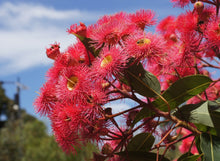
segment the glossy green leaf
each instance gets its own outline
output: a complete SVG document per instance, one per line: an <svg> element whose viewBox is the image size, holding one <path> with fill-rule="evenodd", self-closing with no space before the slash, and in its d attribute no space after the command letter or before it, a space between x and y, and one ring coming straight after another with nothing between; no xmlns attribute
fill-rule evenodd
<svg viewBox="0 0 220 161"><path fill-rule="evenodd" d="M131 151L127 152L121 152L117 153L118 155L124 159L126 159L126 161L156 161L157 155L157 154L149 152L132 151ZM159 155L159 160L162 161L169 161L168 159L163 157L163 159L161 155Z"/></svg>
<svg viewBox="0 0 220 161"><path fill-rule="evenodd" d="M208 101L197 104L192 104L186 105L180 108L180 110L178 111L176 116L179 118L184 120L187 121L199 124L202 124L207 126L214 127L213 122L212 124L212 119L211 119L208 107Z"/></svg>
<svg viewBox="0 0 220 161"><path fill-rule="evenodd" d="M204 104L204 102L203 102L196 104L192 104L184 105L175 111L173 112L173 116L174 115L180 119L185 121L189 121L190 122L193 118L191 117L191 113L194 109L195 110Z"/></svg>
<svg viewBox="0 0 220 161"><path fill-rule="evenodd" d="M158 95L156 94L160 94L161 90L160 84L157 78L153 74L149 72L144 69L141 63L135 63L132 65L127 69L126 70L126 74L125 76L128 81L131 86L135 91L136 92L143 96L150 97L154 97Z"/></svg>
<svg viewBox="0 0 220 161"><path fill-rule="evenodd" d="M201 151L202 151L204 155L203 157L203 161L220 161L220 138L216 136L211 135L206 133L202 133L200 136L200 143Z"/></svg>
<svg viewBox="0 0 220 161"><path fill-rule="evenodd" d="M218 99L214 101L208 101L209 110L210 116L212 120L213 126L216 131L218 136L220 136L220 99Z"/></svg>
<svg viewBox="0 0 220 161"><path fill-rule="evenodd" d="M186 153L182 155L182 157L181 155L177 161L197 161L197 159L201 157L203 154L198 155L194 155L190 153Z"/></svg>
<svg viewBox="0 0 220 161"><path fill-rule="evenodd" d="M202 150L201 152L200 141L200 136L198 135L196 136L195 137L195 144L197 149L199 153L199 154L203 154Z"/></svg>
<svg viewBox="0 0 220 161"><path fill-rule="evenodd" d="M146 152L150 150L153 145L155 140L154 136L153 136L149 133L141 133L133 137L129 143L128 142L127 149L129 151L141 151Z"/></svg>
<svg viewBox="0 0 220 161"><path fill-rule="evenodd" d="M220 138L220 135L216 132L220 130L218 128L216 129L212 127L201 124L198 124L194 123L194 124L197 128L199 131L208 133L212 135L219 136Z"/></svg>
<svg viewBox="0 0 220 161"><path fill-rule="evenodd" d="M209 86L212 81L209 77L202 75L192 75L190 76L184 77L181 79L172 84L162 95L163 98L168 102L166 103L161 97L159 97L154 101L152 103L153 105L163 111L168 111L167 103L168 103L170 107L171 110L175 108L194 96L202 92Z"/></svg>
<svg viewBox="0 0 220 161"><path fill-rule="evenodd" d="M214 101L210 101L202 102L197 104L193 104L185 105L179 109L179 110L174 113L175 116L182 120L194 123L198 128L200 130L204 132L209 132L214 135L220 135L220 123L219 125L220 117L220 105L218 102L218 100Z"/></svg>

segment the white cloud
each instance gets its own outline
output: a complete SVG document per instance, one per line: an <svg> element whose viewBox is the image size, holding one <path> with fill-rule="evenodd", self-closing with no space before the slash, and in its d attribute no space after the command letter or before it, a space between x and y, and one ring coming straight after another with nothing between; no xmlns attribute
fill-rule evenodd
<svg viewBox="0 0 220 161"><path fill-rule="evenodd" d="M41 5L27 4L22 3L16 4L8 3L4 3L0 5L0 45L0 68L5 70L0 70L0 75L11 74L17 72L36 66L42 65L46 65L50 63L49 59L46 58L45 53L45 48L51 44L55 42L60 42L62 51L70 44L74 43L74 36L70 35L66 32L67 25L78 23L79 21L86 22L96 21L101 14L94 12L90 12L78 10L55 10L54 8L46 7Z"/></svg>
<svg viewBox="0 0 220 161"><path fill-rule="evenodd" d="M49 23L59 23L67 21L72 21L76 23L76 22L81 21L95 21L100 15L100 13L96 12L91 12L79 10L78 9L72 10L54 10L56 9L50 7L46 7L42 5L30 4L21 3L17 4L13 4L8 2L3 4L0 7L0 17L1 21L0 24L4 25L4 26L16 29L25 28L23 27L32 28L36 26L47 25L49 20Z"/></svg>
<svg viewBox="0 0 220 161"><path fill-rule="evenodd" d="M44 30L40 29L34 29L30 31L23 30L13 31L15 30L9 31L1 31L0 29L0 44L1 42L0 51L0 62L1 68L4 68L4 70L1 70L0 74L6 74L18 72L22 70L24 70L28 68L40 65L46 65L50 63L51 62L46 56L45 52L45 48L48 47L48 44L52 44L56 41L58 42L62 42L61 45L61 50L63 46L63 50L64 49L69 45L74 42L74 37L70 35L68 36L66 32L61 30L62 29L51 29L50 27L50 30L46 32Z"/></svg>

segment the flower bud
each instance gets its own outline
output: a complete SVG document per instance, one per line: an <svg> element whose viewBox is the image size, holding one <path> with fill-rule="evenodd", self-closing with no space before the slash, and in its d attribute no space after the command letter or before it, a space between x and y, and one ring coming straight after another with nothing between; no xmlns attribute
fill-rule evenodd
<svg viewBox="0 0 220 161"><path fill-rule="evenodd" d="M177 38L175 34L171 34L169 38L170 38L170 40L174 41L172 42L177 42Z"/></svg>
<svg viewBox="0 0 220 161"><path fill-rule="evenodd" d="M106 115L112 115L112 108L108 107L104 110Z"/></svg>
<svg viewBox="0 0 220 161"><path fill-rule="evenodd" d="M86 37L87 29L86 25L84 23L80 22L80 25L74 24L70 26L70 30L69 28L67 32L69 32L71 34L76 34L80 36Z"/></svg>
<svg viewBox="0 0 220 161"><path fill-rule="evenodd" d="M201 13L203 11L204 7L204 6L203 2L199 1L197 1L194 5L194 9L199 13Z"/></svg>
<svg viewBox="0 0 220 161"><path fill-rule="evenodd" d="M51 47L46 49L46 53L48 58L55 60L56 59L59 54L60 56L60 52L59 48L60 48L59 44L55 43L56 44L52 44Z"/></svg>
<svg viewBox="0 0 220 161"><path fill-rule="evenodd" d="M61 65L70 66L74 66L78 64L77 60L72 57L67 51L66 53L62 54L61 55L59 59L59 61L63 64Z"/></svg>

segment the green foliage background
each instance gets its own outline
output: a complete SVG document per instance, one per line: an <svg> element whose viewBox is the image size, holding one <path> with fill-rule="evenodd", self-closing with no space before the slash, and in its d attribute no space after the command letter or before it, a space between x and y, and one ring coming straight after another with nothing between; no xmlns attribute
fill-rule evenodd
<svg viewBox="0 0 220 161"><path fill-rule="evenodd" d="M24 111L22 114L22 119L7 122L5 127L0 130L0 160L3 161L61 161L86 161L91 158L94 151L97 151L97 149L92 143L88 143L86 146L81 148L82 149L77 149L77 154L74 155L72 154L67 155L62 151L55 141L54 137L47 134L46 127L43 122L42 122L27 114Z"/></svg>
<svg viewBox="0 0 220 161"><path fill-rule="evenodd" d="M28 114L24 111L21 111L20 118L18 119L12 118L8 112L8 119L6 122L4 127L0 129L0 161L87 161L92 158L93 152L97 152L98 150L94 144L90 143L80 149L76 149L77 153L73 155L74 154L65 154L58 145L55 141L55 137L48 135L46 126L43 122L38 120L34 117ZM0 85L0 110L3 104L7 104L7 109L11 109L7 103L14 102L6 97L4 91Z"/></svg>

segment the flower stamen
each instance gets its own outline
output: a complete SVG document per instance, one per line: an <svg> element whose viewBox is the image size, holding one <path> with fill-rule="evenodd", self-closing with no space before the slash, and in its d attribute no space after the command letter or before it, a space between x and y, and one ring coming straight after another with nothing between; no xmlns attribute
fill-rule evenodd
<svg viewBox="0 0 220 161"><path fill-rule="evenodd" d="M67 87L67 89L71 91L75 89L75 87L78 82L78 78L75 76L70 76L72 77L68 78Z"/></svg>
<svg viewBox="0 0 220 161"><path fill-rule="evenodd" d="M104 57L102 61L100 66L103 68L107 66L108 64L112 62L112 56L110 55L108 55Z"/></svg>
<svg viewBox="0 0 220 161"><path fill-rule="evenodd" d="M136 45L143 46L151 43L151 40L147 38L142 38L144 39L141 39L136 42L138 44Z"/></svg>

